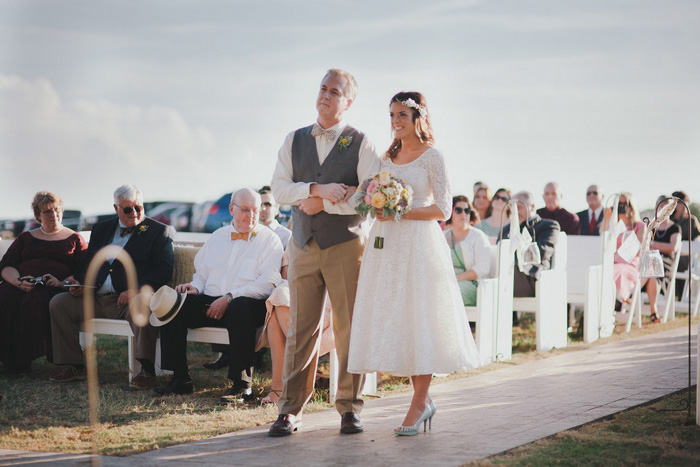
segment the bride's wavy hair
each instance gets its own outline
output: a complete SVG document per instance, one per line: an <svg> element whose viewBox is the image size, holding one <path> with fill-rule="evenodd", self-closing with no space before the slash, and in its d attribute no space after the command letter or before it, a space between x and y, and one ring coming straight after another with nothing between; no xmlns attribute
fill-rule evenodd
<svg viewBox="0 0 700 467"><path fill-rule="evenodd" d="M411 98L420 108L409 107L413 112L412 121L414 122L416 137L423 143L434 144L433 130L431 125L430 118L425 97L420 92L400 92L392 97L390 103L397 102L404 105L404 102ZM395 137L385 155L388 159L394 159L401 148L401 140Z"/></svg>

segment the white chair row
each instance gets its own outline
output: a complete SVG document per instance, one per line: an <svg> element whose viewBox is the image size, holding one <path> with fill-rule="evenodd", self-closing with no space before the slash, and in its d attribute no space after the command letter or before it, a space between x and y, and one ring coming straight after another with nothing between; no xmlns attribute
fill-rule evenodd
<svg viewBox="0 0 700 467"><path fill-rule="evenodd" d="M475 339L481 359L483 365L496 361L512 359L512 311L514 255L510 252L510 240L506 239L491 247L491 266L489 278L480 280L477 290L477 305L464 307L469 321L476 324L476 335Z"/></svg>
<svg viewBox="0 0 700 467"><path fill-rule="evenodd" d="M536 283L536 297L514 297L513 302L513 310L521 312L534 312L536 316L536 343L537 351L542 352L548 351L554 348L562 348L567 346L568 339L567 314L567 234L560 231L554 250L551 270L542 271Z"/></svg>
<svg viewBox="0 0 700 467"><path fill-rule="evenodd" d="M698 308L700 304L700 239L696 239L692 243L688 241L682 241L680 255L689 257L687 270L682 272L677 272L676 279L681 279L685 282L680 302L676 302L675 306L682 306L687 307L689 300L691 303L691 311L692 317L696 317L698 313Z"/></svg>
<svg viewBox="0 0 700 467"><path fill-rule="evenodd" d="M583 304L583 340L587 343L593 342L599 338L611 336L614 329L614 318L615 288L613 276L613 268L616 240L611 232L604 232L599 236L569 236L567 244L567 302L573 305ZM569 321L573 324L573 315Z"/></svg>

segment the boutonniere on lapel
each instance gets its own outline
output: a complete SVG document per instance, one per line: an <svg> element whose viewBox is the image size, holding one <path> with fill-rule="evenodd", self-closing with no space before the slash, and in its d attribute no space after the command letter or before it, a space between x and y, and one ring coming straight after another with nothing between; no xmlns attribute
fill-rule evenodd
<svg viewBox="0 0 700 467"><path fill-rule="evenodd" d="M149 227L148 225L143 225L143 224L138 227L138 234L140 235L142 233L147 231Z"/></svg>
<svg viewBox="0 0 700 467"><path fill-rule="evenodd" d="M341 152L345 149L351 144L353 140L353 136L340 136L337 144L339 152Z"/></svg>
<svg viewBox="0 0 700 467"><path fill-rule="evenodd" d="M252 231L250 237L251 240L253 240L257 234L257 231Z"/></svg>

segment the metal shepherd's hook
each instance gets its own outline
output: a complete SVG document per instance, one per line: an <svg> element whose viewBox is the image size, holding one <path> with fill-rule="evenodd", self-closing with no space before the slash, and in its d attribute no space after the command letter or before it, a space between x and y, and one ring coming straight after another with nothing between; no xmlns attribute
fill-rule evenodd
<svg viewBox="0 0 700 467"><path fill-rule="evenodd" d="M102 264L113 259L121 262L126 273L128 289L135 297L130 297L129 306L132 322L138 326L143 326L147 324L150 312L148 305L149 293L153 294L153 289L146 284L137 296L138 286L136 269L130 255L117 245L108 245L97 252L88 266L85 281L84 306L84 329L86 334L92 336L94 332L94 293L97 275ZM92 338L86 340L85 353L87 373L88 400L89 410L89 421L91 429L92 457L92 465L97 466L102 465L98 456L98 445L97 434L99 427L99 416L98 377L96 355Z"/></svg>

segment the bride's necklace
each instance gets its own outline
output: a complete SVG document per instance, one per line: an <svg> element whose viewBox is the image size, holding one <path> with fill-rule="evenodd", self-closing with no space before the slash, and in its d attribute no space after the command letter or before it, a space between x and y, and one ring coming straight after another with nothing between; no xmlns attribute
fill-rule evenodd
<svg viewBox="0 0 700 467"><path fill-rule="evenodd" d="M61 226L57 231L53 232L48 232L42 228L44 227L42 226L40 226L40 230L45 234L48 235L55 235L59 233L63 228L62 224Z"/></svg>

